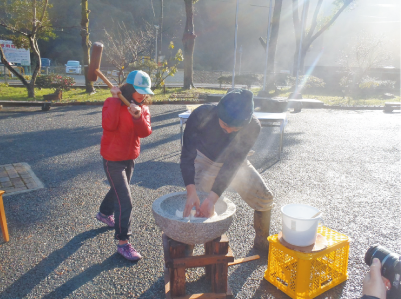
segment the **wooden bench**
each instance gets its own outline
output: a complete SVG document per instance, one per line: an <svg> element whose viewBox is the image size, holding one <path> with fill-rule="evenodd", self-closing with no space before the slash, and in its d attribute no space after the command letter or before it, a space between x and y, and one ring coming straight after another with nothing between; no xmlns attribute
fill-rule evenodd
<svg viewBox="0 0 401 299"><path fill-rule="evenodd" d="M3 201L3 194L6 192L2 190L0 190L0 224L4 240L7 242L9 241L9 235L8 230L5 213Z"/></svg>
<svg viewBox="0 0 401 299"><path fill-rule="evenodd" d="M3 107L10 107L29 106L40 106L42 107L42 111L46 111L50 110L51 104L51 102L41 101L6 101L2 100L0 103Z"/></svg>
<svg viewBox="0 0 401 299"><path fill-rule="evenodd" d="M385 112L390 113L394 110L400 110L401 108L401 102L385 102L384 111Z"/></svg>

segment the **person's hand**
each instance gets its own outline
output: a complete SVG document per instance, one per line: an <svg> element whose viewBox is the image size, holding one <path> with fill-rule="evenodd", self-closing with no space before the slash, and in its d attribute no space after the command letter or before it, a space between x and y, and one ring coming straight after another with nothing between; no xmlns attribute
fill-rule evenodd
<svg viewBox="0 0 401 299"><path fill-rule="evenodd" d="M208 195L206 199L205 199L200 207L197 211L195 215L196 217L200 217L209 218L214 215L215 210L214 207L219 197L217 194L212 191L208 193Z"/></svg>
<svg viewBox="0 0 401 299"><path fill-rule="evenodd" d="M187 190L187 198L183 214L183 217L189 217L192 209L195 205L196 210L198 211L200 205L200 201L196 191L195 185L191 184L186 186Z"/></svg>
<svg viewBox="0 0 401 299"><path fill-rule="evenodd" d="M110 90L110 91L112 95L112 97L117 98L118 98L118 94L122 92L120 91L119 87L115 86L113 86Z"/></svg>
<svg viewBox="0 0 401 299"><path fill-rule="evenodd" d="M381 264L379 259L374 258L370 267L370 272L367 273L363 281L363 292L362 290L363 295L379 297L381 299L386 299L386 284L390 285L390 281L387 279L381 276Z"/></svg>
<svg viewBox="0 0 401 299"><path fill-rule="evenodd" d="M128 111L133 117L137 119L138 118L141 116L141 106L139 106L135 104L131 103L129 107L128 106Z"/></svg>

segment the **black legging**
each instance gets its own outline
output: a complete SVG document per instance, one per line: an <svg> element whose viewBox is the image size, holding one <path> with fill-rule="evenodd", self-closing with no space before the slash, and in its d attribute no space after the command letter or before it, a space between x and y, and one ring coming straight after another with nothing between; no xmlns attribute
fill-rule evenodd
<svg viewBox="0 0 401 299"><path fill-rule="evenodd" d="M110 161L103 159L104 168L110 185L110 189L101 204L99 209L101 213L108 216L114 213L115 221L115 238L119 240L128 240L131 234L131 222L132 202L129 185L134 169L135 164L134 160L116 161Z"/></svg>

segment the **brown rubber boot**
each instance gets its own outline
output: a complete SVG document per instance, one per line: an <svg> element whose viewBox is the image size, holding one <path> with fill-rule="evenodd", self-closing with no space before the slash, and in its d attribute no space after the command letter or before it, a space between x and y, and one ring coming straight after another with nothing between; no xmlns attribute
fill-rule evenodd
<svg viewBox="0 0 401 299"><path fill-rule="evenodd" d="M269 243L267 239L269 235L270 225L271 214L271 210L265 211L256 211L255 209L254 214L254 227L255 231L254 248L259 250L266 251L267 254L267 252Z"/></svg>

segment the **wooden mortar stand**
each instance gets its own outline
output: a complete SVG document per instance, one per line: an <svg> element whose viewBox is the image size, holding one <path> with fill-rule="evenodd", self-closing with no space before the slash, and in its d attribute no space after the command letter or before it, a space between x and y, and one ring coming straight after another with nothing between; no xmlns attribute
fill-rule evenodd
<svg viewBox="0 0 401 299"><path fill-rule="evenodd" d="M192 256L192 251L195 245L189 245L175 241L168 237L163 233L162 237L163 242L165 265L164 271L165 287L165 294L167 299L180 299L211 298L217 299L230 298L234 298L228 284L228 264L234 262L234 256L229 246L227 236L224 234L220 237L204 244L206 254L197 256ZM209 293L186 295L185 282L186 284L185 269L196 267L206 267L206 277L210 279L213 293Z"/></svg>

